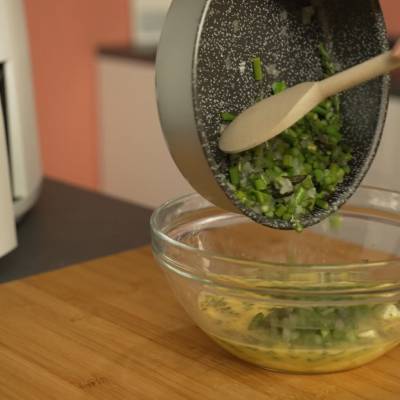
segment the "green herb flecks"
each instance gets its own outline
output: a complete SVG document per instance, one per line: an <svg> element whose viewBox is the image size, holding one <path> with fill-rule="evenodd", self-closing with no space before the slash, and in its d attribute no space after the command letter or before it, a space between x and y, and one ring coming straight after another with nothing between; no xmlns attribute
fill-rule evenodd
<svg viewBox="0 0 400 400"><path fill-rule="evenodd" d="M200 304L202 311L206 311L207 309L212 308L216 310L221 313L231 315L238 315L238 313L234 310L232 308L226 301L224 297L219 297L210 295L205 297L204 301Z"/></svg>

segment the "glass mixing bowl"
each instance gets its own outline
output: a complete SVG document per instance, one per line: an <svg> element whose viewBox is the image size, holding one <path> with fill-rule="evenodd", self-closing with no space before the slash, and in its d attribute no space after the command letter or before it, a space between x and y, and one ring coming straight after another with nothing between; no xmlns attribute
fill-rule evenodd
<svg viewBox="0 0 400 400"><path fill-rule="evenodd" d="M300 234L292 231L277 231L256 224L243 216L226 212L215 207L198 195L193 194L165 204L154 213L151 221L153 250L155 257L164 270L179 301L198 326L216 342L229 352L244 360L272 370L300 373L325 373L355 368L376 359L400 343L400 193L363 186L336 216Z"/></svg>

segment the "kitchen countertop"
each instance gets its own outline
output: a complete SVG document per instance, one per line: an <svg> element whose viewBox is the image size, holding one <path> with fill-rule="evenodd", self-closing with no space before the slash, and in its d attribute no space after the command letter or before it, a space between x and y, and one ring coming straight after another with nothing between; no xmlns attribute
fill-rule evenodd
<svg viewBox="0 0 400 400"><path fill-rule="evenodd" d="M0 398L6 400L51 400L55 399L86 400L100 399L105 400L214 400L219 399L242 400L398 400L400 396L400 347L367 366L349 372L315 376L288 375L269 372L240 361L224 351L210 340L189 318L175 300L161 269L156 266L149 247L135 250L23 280L0 285L0 358Z"/></svg>
<svg viewBox="0 0 400 400"><path fill-rule="evenodd" d="M45 179L40 197L36 205L20 222L18 226L18 235L19 245L17 249L8 255L0 259L0 283L67 266L71 264L96 258L141 246L150 242L149 221L151 210L129 203L49 179Z"/></svg>

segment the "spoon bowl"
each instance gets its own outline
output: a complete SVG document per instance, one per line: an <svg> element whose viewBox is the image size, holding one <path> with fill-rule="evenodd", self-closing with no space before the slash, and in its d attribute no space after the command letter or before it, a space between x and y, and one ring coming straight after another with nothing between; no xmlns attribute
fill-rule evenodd
<svg viewBox="0 0 400 400"><path fill-rule="evenodd" d="M220 149L226 153L236 153L248 150L255 147L279 134L293 125L303 116L313 109L324 99L318 83L314 82L307 82L295 86L276 95L268 98L256 104L248 109L237 118L226 128L222 134L219 144Z"/></svg>

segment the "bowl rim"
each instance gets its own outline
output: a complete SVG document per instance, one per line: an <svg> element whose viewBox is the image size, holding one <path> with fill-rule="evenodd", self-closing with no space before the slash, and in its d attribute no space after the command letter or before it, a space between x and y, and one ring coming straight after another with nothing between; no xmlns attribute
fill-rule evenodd
<svg viewBox="0 0 400 400"><path fill-rule="evenodd" d="M240 264L249 267L255 267L267 269L272 271L275 270L282 272L286 267L291 272L299 273L303 272L307 273L314 272L330 272L349 271L355 269L375 269L381 267L386 267L392 264L399 264L400 258L387 259L368 262L341 263L319 264L296 264L273 262L265 260L256 261L243 257L238 257L226 256L219 253L206 250L202 250L176 240L163 231L159 226L157 220L161 213L169 207L180 202L185 202L193 198L199 198L209 203L211 207L218 209L218 207L211 203L197 192L193 192L170 200L164 203L154 211L150 219L150 225L153 242L155 238L167 243L177 248L194 254L198 254L207 259L230 262L234 265ZM388 194L400 196L400 191L387 189L369 185L361 185L355 194L360 190L375 191ZM235 214L231 212L226 211L227 214ZM241 214L236 215L241 216Z"/></svg>

